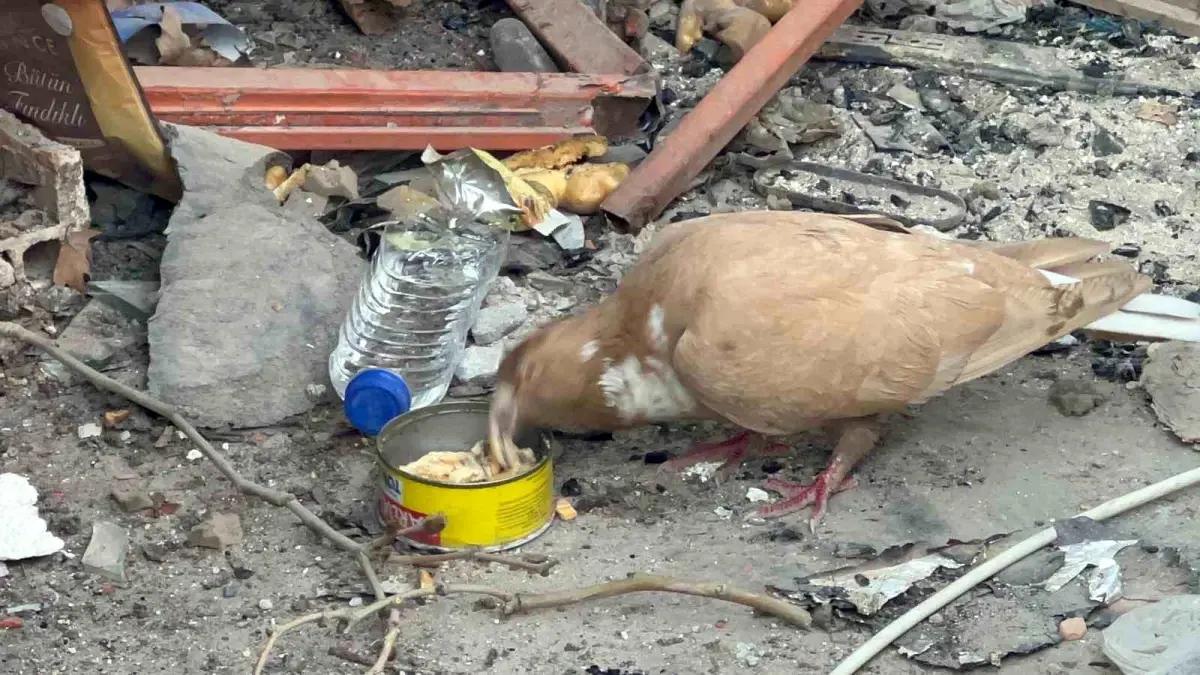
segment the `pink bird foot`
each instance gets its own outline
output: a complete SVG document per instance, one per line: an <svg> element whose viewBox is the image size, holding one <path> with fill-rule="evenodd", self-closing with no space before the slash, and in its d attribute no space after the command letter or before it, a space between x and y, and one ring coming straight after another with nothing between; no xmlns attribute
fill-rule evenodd
<svg viewBox="0 0 1200 675"><path fill-rule="evenodd" d="M829 498L834 494L853 488L855 484L854 477L849 477L835 484L829 469L825 469L810 486L775 478L766 479L763 484L764 489L779 493L783 496L783 500L759 509L756 514L764 518L775 518L801 510L811 505L812 513L809 523L813 532L826 512Z"/></svg>
<svg viewBox="0 0 1200 675"><path fill-rule="evenodd" d="M845 422L829 463L811 485L802 485L774 478L767 480L762 487L783 494L782 501L760 508L757 513L760 517L775 518L811 506L810 528L814 531L826 512L829 498L834 494L854 487L854 480L850 473L866 454L870 452L879 438L879 419L852 420Z"/></svg>
<svg viewBox="0 0 1200 675"><path fill-rule="evenodd" d="M755 457L780 455L791 451L791 447L785 444L776 442L767 443L752 432L745 431L725 441L712 441L697 443L683 455L669 460L660 466L660 470L678 471L700 463L724 460L716 472L717 478L724 479L747 460Z"/></svg>

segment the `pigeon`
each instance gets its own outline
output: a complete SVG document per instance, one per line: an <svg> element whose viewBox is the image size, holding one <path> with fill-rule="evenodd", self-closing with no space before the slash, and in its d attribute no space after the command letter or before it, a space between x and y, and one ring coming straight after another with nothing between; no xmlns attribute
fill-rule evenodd
<svg viewBox="0 0 1200 675"><path fill-rule="evenodd" d="M722 459L724 475L749 458L788 451L779 438L814 430L830 430L837 440L827 467L808 485L772 479L763 486L783 496L757 513L776 518L811 506L810 526L817 527L832 494L852 486L852 470L878 443L888 418L959 385L984 376L1076 330L1087 329L1111 337L1200 341L1200 304L1148 293L1152 280L1119 261L1087 262L1109 249L1104 242L1079 238L1050 238L1018 243L968 242L912 231L884 217L765 211L721 214L675 223L663 229L613 293L588 310L541 327L505 356L499 369L488 421L489 448L502 468L513 462L511 437L523 429L544 428L578 431L614 431L654 423L712 420L729 422L744 430L729 441L701 443L666 465L673 469Z"/></svg>

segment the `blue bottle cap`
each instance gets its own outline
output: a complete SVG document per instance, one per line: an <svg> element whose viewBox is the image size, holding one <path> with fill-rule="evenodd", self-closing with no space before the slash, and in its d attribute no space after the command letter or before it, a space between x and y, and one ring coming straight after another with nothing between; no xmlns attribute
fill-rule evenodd
<svg viewBox="0 0 1200 675"><path fill-rule="evenodd" d="M345 391L343 407L345 416L356 429L371 437L377 436L384 426L393 419L409 411L411 404L411 392L406 382L400 375L384 369L365 369L356 374L349 382Z"/></svg>

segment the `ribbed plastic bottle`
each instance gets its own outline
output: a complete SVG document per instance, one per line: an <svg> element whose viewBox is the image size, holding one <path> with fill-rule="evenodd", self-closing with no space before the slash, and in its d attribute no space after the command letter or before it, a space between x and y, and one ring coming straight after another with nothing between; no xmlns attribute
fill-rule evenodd
<svg viewBox="0 0 1200 675"><path fill-rule="evenodd" d="M339 397L345 399L347 384L363 369L384 369L402 377L411 397L411 410L438 403L448 391L454 370L463 353L467 334L475 319L491 282L496 278L507 252L509 232L474 221L451 229L430 227L428 221L387 222L383 227L383 236L340 331L337 345L329 357L329 376Z"/></svg>

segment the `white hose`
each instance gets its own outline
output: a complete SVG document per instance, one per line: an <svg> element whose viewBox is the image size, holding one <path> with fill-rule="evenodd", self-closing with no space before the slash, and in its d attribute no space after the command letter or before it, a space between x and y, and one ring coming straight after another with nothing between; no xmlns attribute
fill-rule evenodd
<svg viewBox="0 0 1200 675"><path fill-rule="evenodd" d="M833 670L829 675L852 675L898 638L933 614L981 583L1019 561L1055 541L1057 534L1054 528L1048 528L1033 535L977 567L906 612L854 651ZM1079 515L1099 521L1110 518L1200 482L1200 466L1104 503Z"/></svg>

